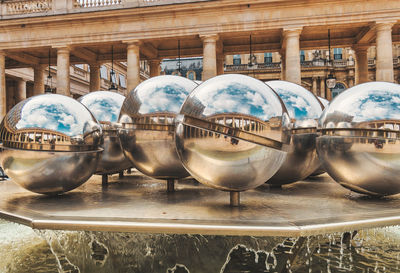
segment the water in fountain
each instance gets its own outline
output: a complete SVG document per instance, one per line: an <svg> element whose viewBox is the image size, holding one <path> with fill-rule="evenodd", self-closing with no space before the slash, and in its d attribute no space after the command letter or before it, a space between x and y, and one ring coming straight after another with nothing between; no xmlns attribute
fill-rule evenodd
<svg viewBox="0 0 400 273"><path fill-rule="evenodd" d="M315 236L294 238L274 237L179 235L70 231L54 231L48 230L34 231L28 227L0 220L0 272L66 272L70 273L85 272L166 272L170 273L201 272L218 272L222 273L243 272L399 272L400 260L400 226L391 227L370 229Z"/></svg>

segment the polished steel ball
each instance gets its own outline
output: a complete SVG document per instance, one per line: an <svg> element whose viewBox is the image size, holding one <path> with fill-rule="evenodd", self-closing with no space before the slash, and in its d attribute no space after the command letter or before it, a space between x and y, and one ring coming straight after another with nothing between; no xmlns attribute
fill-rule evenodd
<svg viewBox="0 0 400 273"><path fill-rule="evenodd" d="M96 172L98 174L110 174L119 172L129 168L133 167L132 163L126 158L122 150L118 134L118 128L117 123L122 105L126 97L115 92L105 91L95 91L87 94L79 98L79 101L88 108L95 117L101 123L103 134L103 143L102 145L103 151L99 160Z"/></svg>
<svg viewBox="0 0 400 273"><path fill-rule="evenodd" d="M317 176L322 174L326 172L325 171L322 165L323 164L321 164L316 171L315 171L309 176ZM329 104L329 100L326 99L318 96L318 98L323 105L324 106L324 110Z"/></svg>
<svg viewBox="0 0 400 273"><path fill-rule="evenodd" d="M368 82L348 89L336 97L324 112L319 121L319 127L322 135L317 139L317 151L325 169L331 177L343 186L357 192L372 195L388 195L400 193L400 85L386 82Z"/></svg>
<svg viewBox="0 0 400 273"><path fill-rule="evenodd" d="M175 118L182 104L188 95L197 85L194 81L178 76L173 76L165 75L151 78L141 83L132 91L128 95L122 107L119 121L122 125L120 132L120 139L125 154L133 163L138 170L149 176L161 179L175 179L185 177L189 175L182 165L176 152L174 137L175 123Z"/></svg>
<svg viewBox="0 0 400 273"><path fill-rule="evenodd" d="M19 103L10 110L4 118L0 126L0 137L3 144L3 150L0 154L0 163L6 173L14 182L31 191L44 194L59 194L73 189L81 185L95 172L99 156L101 151L100 146L102 134L100 125L85 106L70 97L53 94L46 94L29 98Z"/></svg>
<svg viewBox="0 0 400 273"><path fill-rule="evenodd" d="M285 145L285 149L288 153L285 161L277 173L268 180L269 184L281 185L298 181L307 177L317 170L321 164L318 158L316 150L317 122L323 110L323 106L315 95L301 86L290 82L277 80L265 83L274 90L280 97L284 103L288 111L291 123L290 138L290 143Z"/></svg>
<svg viewBox="0 0 400 273"><path fill-rule="evenodd" d="M330 103L329 100L326 99L318 96L319 101L321 102L324 108L325 109L329 104Z"/></svg>
<svg viewBox="0 0 400 273"><path fill-rule="evenodd" d="M176 140L177 150L184 165L191 175L200 182L218 189L228 191L242 191L257 187L265 182L280 168L286 157L286 152L282 151L282 141L286 140L284 129L288 129L289 120L287 112L281 100L269 87L259 80L243 75L230 74L215 77L204 82L195 89L186 100L182 107L176 129Z"/></svg>

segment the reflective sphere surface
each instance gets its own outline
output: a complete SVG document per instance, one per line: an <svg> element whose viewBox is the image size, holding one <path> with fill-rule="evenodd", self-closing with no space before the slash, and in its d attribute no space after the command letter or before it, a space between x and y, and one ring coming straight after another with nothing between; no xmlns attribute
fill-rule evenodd
<svg viewBox="0 0 400 273"><path fill-rule="evenodd" d="M178 76L159 76L148 79L137 86L134 90L130 92L123 104L119 120L123 127L120 131L120 139L125 154L133 163L138 170L149 176L162 179L172 179L185 177L189 175L182 165L176 152L174 137L175 123L175 118L182 104L188 95L197 85L194 81Z"/></svg>
<svg viewBox="0 0 400 273"><path fill-rule="evenodd" d="M176 143L178 152L183 163L192 176L200 182L215 188L228 191L242 191L257 187L270 178L281 166L285 159L286 152L282 151L282 141L288 141L283 129L288 129L289 122L287 112L280 99L269 87L262 82L248 76L231 74L218 76L204 82L192 92L183 105L176 129Z"/></svg>
<svg viewBox="0 0 400 273"><path fill-rule="evenodd" d="M310 176L317 176L322 174L326 172L325 171L322 166L322 163L317 170L313 172ZM324 109L329 105L329 101L326 99L318 96L318 98L323 105L324 107Z"/></svg>
<svg viewBox="0 0 400 273"><path fill-rule="evenodd" d="M49 194L57 194L74 189L86 181L95 171L99 157L102 131L100 126L90 112L80 103L69 97L53 94L46 94L29 98L19 103L8 112L0 126L0 135L4 150L0 155L0 162L5 172L15 182L27 189L38 193Z"/></svg>
<svg viewBox="0 0 400 273"><path fill-rule="evenodd" d="M400 193L400 130L400 88L398 84L383 82L369 82L350 88L336 97L330 104L321 117L319 123L322 135L317 140L317 151L325 169L335 180L345 187L357 192L373 195L387 195Z"/></svg>
<svg viewBox="0 0 400 273"><path fill-rule="evenodd" d="M324 107L324 109L328 106L330 102L328 102L330 101L326 99L318 96L319 101L321 102Z"/></svg>
<svg viewBox="0 0 400 273"><path fill-rule="evenodd" d="M318 169L321 164L318 158L316 150L317 125L317 121L322 113L323 107L321 103L315 95L301 86L290 82L277 80L266 82L280 97L284 103L288 111L291 122L290 143L285 148L288 153L285 162L279 170L267 183L280 185L295 182L304 179Z"/></svg>
<svg viewBox="0 0 400 273"><path fill-rule="evenodd" d="M109 174L118 172L133 167L131 162L126 158L122 150L117 130L118 130L116 123L118 119L122 105L126 97L116 92L104 91L97 91L95 92L91 92L79 98L79 101L88 108L95 117L101 124L103 131L103 143L102 145L103 151L99 160L96 173L101 174Z"/></svg>

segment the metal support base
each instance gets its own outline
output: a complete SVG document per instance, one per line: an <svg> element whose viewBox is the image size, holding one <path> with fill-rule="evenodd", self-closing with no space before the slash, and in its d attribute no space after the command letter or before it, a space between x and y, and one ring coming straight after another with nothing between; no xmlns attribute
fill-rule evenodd
<svg viewBox="0 0 400 273"><path fill-rule="evenodd" d="M230 194L230 206L235 207L239 207L240 205L240 192L235 192L231 191Z"/></svg>
<svg viewBox="0 0 400 273"><path fill-rule="evenodd" d="M102 177L102 187L107 187L108 185L108 175L107 174L103 174Z"/></svg>
<svg viewBox="0 0 400 273"><path fill-rule="evenodd" d="M124 172L122 171L120 172L119 173L119 178L123 178L124 176Z"/></svg>
<svg viewBox="0 0 400 273"><path fill-rule="evenodd" d="M128 170L127 168L127 174L131 174L132 172L130 167Z"/></svg>
<svg viewBox="0 0 400 273"><path fill-rule="evenodd" d="M167 192L175 192L175 180L173 179L168 179L167 182Z"/></svg>

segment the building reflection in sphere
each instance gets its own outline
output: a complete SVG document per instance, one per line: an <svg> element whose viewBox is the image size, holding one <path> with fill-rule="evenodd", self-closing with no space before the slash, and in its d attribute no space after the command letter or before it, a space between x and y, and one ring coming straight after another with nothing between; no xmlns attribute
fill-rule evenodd
<svg viewBox="0 0 400 273"><path fill-rule="evenodd" d="M95 172L101 149L100 149L102 133L100 125L86 107L72 98L54 94L46 94L29 98L17 104L7 113L0 126L0 137L3 144L3 150L0 156L1 165L8 176L15 182L26 189L37 193L48 194L59 194L73 189L81 185Z"/></svg>
<svg viewBox="0 0 400 273"><path fill-rule="evenodd" d="M177 179L189 176L178 157L176 151L174 138L175 124L175 118L179 111L181 106L188 95L197 85L194 81L178 76L158 76L149 79L141 83L132 91L128 95L122 107L119 122L123 125L120 134L120 139L125 154L140 172L152 177L162 179Z"/></svg>
<svg viewBox="0 0 400 273"><path fill-rule="evenodd" d="M277 80L265 83L274 90L280 97L284 103L288 111L291 123L290 138L290 143L285 145L285 149L288 153L285 161L277 173L268 180L268 184L279 185L295 182L306 178L319 168L320 164L316 151L317 121L322 113L323 107L321 103L314 94L301 86L290 82Z"/></svg>
<svg viewBox="0 0 400 273"><path fill-rule="evenodd" d="M321 163L319 167L319 168L310 175L311 176L317 176L322 174L326 172L325 171ZM324 110L328 106L330 102L326 99L318 96L318 98L324 107Z"/></svg>
<svg viewBox="0 0 400 273"><path fill-rule="evenodd" d="M176 140L178 152L183 163L192 176L202 183L220 190L235 192L243 191L254 188L262 184L272 176L280 168L286 157L286 152L282 151L282 141L286 140L285 128L287 131L289 122L287 112L280 99L269 87L262 82L248 76L231 74L218 76L204 82L192 92L182 107L181 114L176 130Z"/></svg>
<svg viewBox="0 0 400 273"><path fill-rule="evenodd" d="M400 171L400 85L386 82L370 82L355 86L338 95L330 104L321 117L319 123L321 135L317 140L317 151L325 169L331 177L343 186L357 192L372 195L388 195L400 193L400 183L399 179Z"/></svg>
<svg viewBox="0 0 400 273"><path fill-rule="evenodd" d="M103 132L103 141L102 148L104 149L99 160L96 172L98 174L110 174L119 172L132 167L132 163L126 158L122 150L118 134L118 127L117 123L121 108L126 96L124 96L115 92L105 91L98 91L94 92L91 92L79 98L79 101L88 108L95 117L101 124Z"/></svg>

